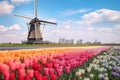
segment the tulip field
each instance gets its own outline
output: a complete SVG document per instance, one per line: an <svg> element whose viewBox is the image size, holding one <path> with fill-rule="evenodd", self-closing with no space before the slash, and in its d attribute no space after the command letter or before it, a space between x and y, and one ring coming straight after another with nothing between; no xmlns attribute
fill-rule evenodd
<svg viewBox="0 0 120 80"><path fill-rule="evenodd" d="M95 46L93 47L70 47L52 48L37 49L21 50L13 50L9 51L9 50L4 51L0 51L0 80L120 80L120 49L116 49L110 46Z"/></svg>

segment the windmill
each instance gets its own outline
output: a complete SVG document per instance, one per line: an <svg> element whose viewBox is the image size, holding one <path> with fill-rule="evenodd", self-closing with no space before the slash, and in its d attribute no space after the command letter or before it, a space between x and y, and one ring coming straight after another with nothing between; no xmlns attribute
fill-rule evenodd
<svg viewBox="0 0 120 80"><path fill-rule="evenodd" d="M37 0L34 0L34 7L35 13L34 11L35 15L35 18L31 18L29 17L18 15L13 15L15 16L27 19L28 19L32 20L28 23L30 24L27 24L28 29L28 33L27 42L28 44L39 43L43 43L43 41L42 32L40 27L42 23L47 24L45 23L50 24L57 25L57 23L53 22L51 22L43 20L38 19L37 6Z"/></svg>

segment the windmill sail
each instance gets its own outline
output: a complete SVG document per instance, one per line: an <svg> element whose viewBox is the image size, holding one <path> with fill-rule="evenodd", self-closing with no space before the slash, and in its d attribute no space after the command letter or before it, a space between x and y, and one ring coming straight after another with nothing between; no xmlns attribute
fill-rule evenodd
<svg viewBox="0 0 120 80"><path fill-rule="evenodd" d="M35 18L37 18L38 17L37 12L37 0L34 0L34 6L35 14Z"/></svg>
<svg viewBox="0 0 120 80"><path fill-rule="evenodd" d="M42 20L38 20L41 22L51 24L57 25L57 23L46 21Z"/></svg>

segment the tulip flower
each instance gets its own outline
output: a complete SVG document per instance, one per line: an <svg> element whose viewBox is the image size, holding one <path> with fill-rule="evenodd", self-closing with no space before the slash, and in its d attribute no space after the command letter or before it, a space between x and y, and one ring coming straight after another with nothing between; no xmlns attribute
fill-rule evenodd
<svg viewBox="0 0 120 80"><path fill-rule="evenodd" d="M99 74L98 77L100 79L104 79L105 76L103 74Z"/></svg>
<svg viewBox="0 0 120 80"><path fill-rule="evenodd" d="M49 74L49 68L44 68L44 75L48 76Z"/></svg>
<svg viewBox="0 0 120 80"><path fill-rule="evenodd" d="M94 75L95 74L90 74L90 78L93 79Z"/></svg>
<svg viewBox="0 0 120 80"><path fill-rule="evenodd" d="M34 76L35 74L35 80L43 80L43 79L42 75L37 72L35 72Z"/></svg>
<svg viewBox="0 0 120 80"><path fill-rule="evenodd" d="M33 58L33 63L37 63L38 62L38 58L36 57L37 58Z"/></svg>
<svg viewBox="0 0 120 80"><path fill-rule="evenodd" d="M54 69L53 68L49 68L49 73L50 75L54 74Z"/></svg>
<svg viewBox="0 0 120 80"><path fill-rule="evenodd" d="M30 64L29 65L29 60L25 59L27 60L24 60L24 63L27 68Z"/></svg>
<svg viewBox="0 0 120 80"><path fill-rule="evenodd" d="M15 80L15 73L10 73L9 80Z"/></svg>
<svg viewBox="0 0 120 80"><path fill-rule="evenodd" d="M56 70L59 66L59 64L55 63L54 66L54 67Z"/></svg>
<svg viewBox="0 0 120 80"><path fill-rule="evenodd" d="M10 68L10 70L14 71L16 68L16 64L12 62L11 62L9 66Z"/></svg>
<svg viewBox="0 0 120 80"><path fill-rule="evenodd" d="M65 70L67 74L68 73L70 72L70 66L65 66Z"/></svg>
<svg viewBox="0 0 120 80"><path fill-rule="evenodd" d="M37 76L39 73L37 70L34 70L34 76Z"/></svg>
<svg viewBox="0 0 120 80"><path fill-rule="evenodd" d="M74 74L78 77L82 75L83 74L79 71L78 71Z"/></svg>
<svg viewBox="0 0 120 80"><path fill-rule="evenodd" d="M34 71L35 70L41 71L42 70L42 66L40 64L34 63L32 67L33 67Z"/></svg>
<svg viewBox="0 0 120 80"><path fill-rule="evenodd" d="M31 59L29 59L29 65L32 66L33 66L33 60Z"/></svg>
<svg viewBox="0 0 120 80"><path fill-rule="evenodd" d="M1 71L4 75L8 75L9 73L9 66L5 64L4 63L1 67Z"/></svg>
<svg viewBox="0 0 120 80"><path fill-rule="evenodd" d="M91 68L89 67L87 67L87 72L90 72L91 70Z"/></svg>
<svg viewBox="0 0 120 80"><path fill-rule="evenodd" d="M53 75L50 75L50 80L57 80L57 76L55 74L51 74Z"/></svg>
<svg viewBox="0 0 120 80"><path fill-rule="evenodd" d="M45 64L47 60L46 58L42 58L42 63Z"/></svg>
<svg viewBox="0 0 120 80"><path fill-rule="evenodd" d="M34 75L34 71L32 70L27 70L27 74L31 79Z"/></svg>
<svg viewBox="0 0 120 80"><path fill-rule="evenodd" d="M43 74L41 74L36 70L34 70L34 74L35 80L43 80L42 75Z"/></svg>
<svg viewBox="0 0 120 80"><path fill-rule="evenodd" d="M21 63L20 65L20 69L25 69L25 63Z"/></svg>
<svg viewBox="0 0 120 80"><path fill-rule="evenodd" d="M18 80L24 80L25 76L21 74L18 74Z"/></svg>
<svg viewBox="0 0 120 80"><path fill-rule="evenodd" d="M10 73L9 75L9 73L4 75L4 80L9 80Z"/></svg>
<svg viewBox="0 0 120 80"><path fill-rule="evenodd" d="M45 65L44 63L45 67L50 68L52 68L52 63L45 63Z"/></svg>
<svg viewBox="0 0 120 80"><path fill-rule="evenodd" d="M90 78L85 78L82 80L90 80Z"/></svg>
<svg viewBox="0 0 120 80"><path fill-rule="evenodd" d="M29 76L25 76L25 78L23 79L27 80L31 80L31 77Z"/></svg>
<svg viewBox="0 0 120 80"><path fill-rule="evenodd" d="M48 76L42 76L42 79L44 80L48 80Z"/></svg>
<svg viewBox="0 0 120 80"><path fill-rule="evenodd" d="M109 78L108 77L104 77L104 80L109 80Z"/></svg>
<svg viewBox="0 0 120 80"><path fill-rule="evenodd" d="M61 78L62 74L62 69L57 69L57 71L56 71L58 76L60 76Z"/></svg>
<svg viewBox="0 0 120 80"><path fill-rule="evenodd" d="M19 62L15 62L15 65L16 69L19 69L21 64L20 60Z"/></svg>
<svg viewBox="0 0 120 80"><path fill-rule="evenodd" d="M25 69L19 69L18 74L18 75L22 76L20 75L25 76L26 74Z"/></svg>

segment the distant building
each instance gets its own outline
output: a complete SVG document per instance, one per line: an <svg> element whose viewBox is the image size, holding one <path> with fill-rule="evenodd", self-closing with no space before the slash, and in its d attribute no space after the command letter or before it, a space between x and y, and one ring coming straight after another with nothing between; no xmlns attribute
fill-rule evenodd
<svg viewBox="0 0 120 80"><path fill-rule="evenodd" d="M83 40L82 42L82 39L77 40L77 43L75 44L82 44Z"/></svg>
<svg viewBox="0 0 120 80"><path fill-rule="evenodd" d="M59 42L57 43L61 44L62 43L62 39L60 38L59 37Z"/></svg>
<svg viewBox="0 0 120 80"><path fill-rule="evenodd" d="M101 42L99 42L95 39L96 40L92 43L95 44L101 44Z"/></svg>
<svg viewBox="0 0 120 80"><path fill-rule="evenodd" d="M74 39L71 39L59 38L59 44L74 44Z"/></svg>
<svg viewBox="0 0 120 80"><path fill-rule="evenodd" d="M74 44L74 39L71 39L71 42L69 43Z"/></svg>

